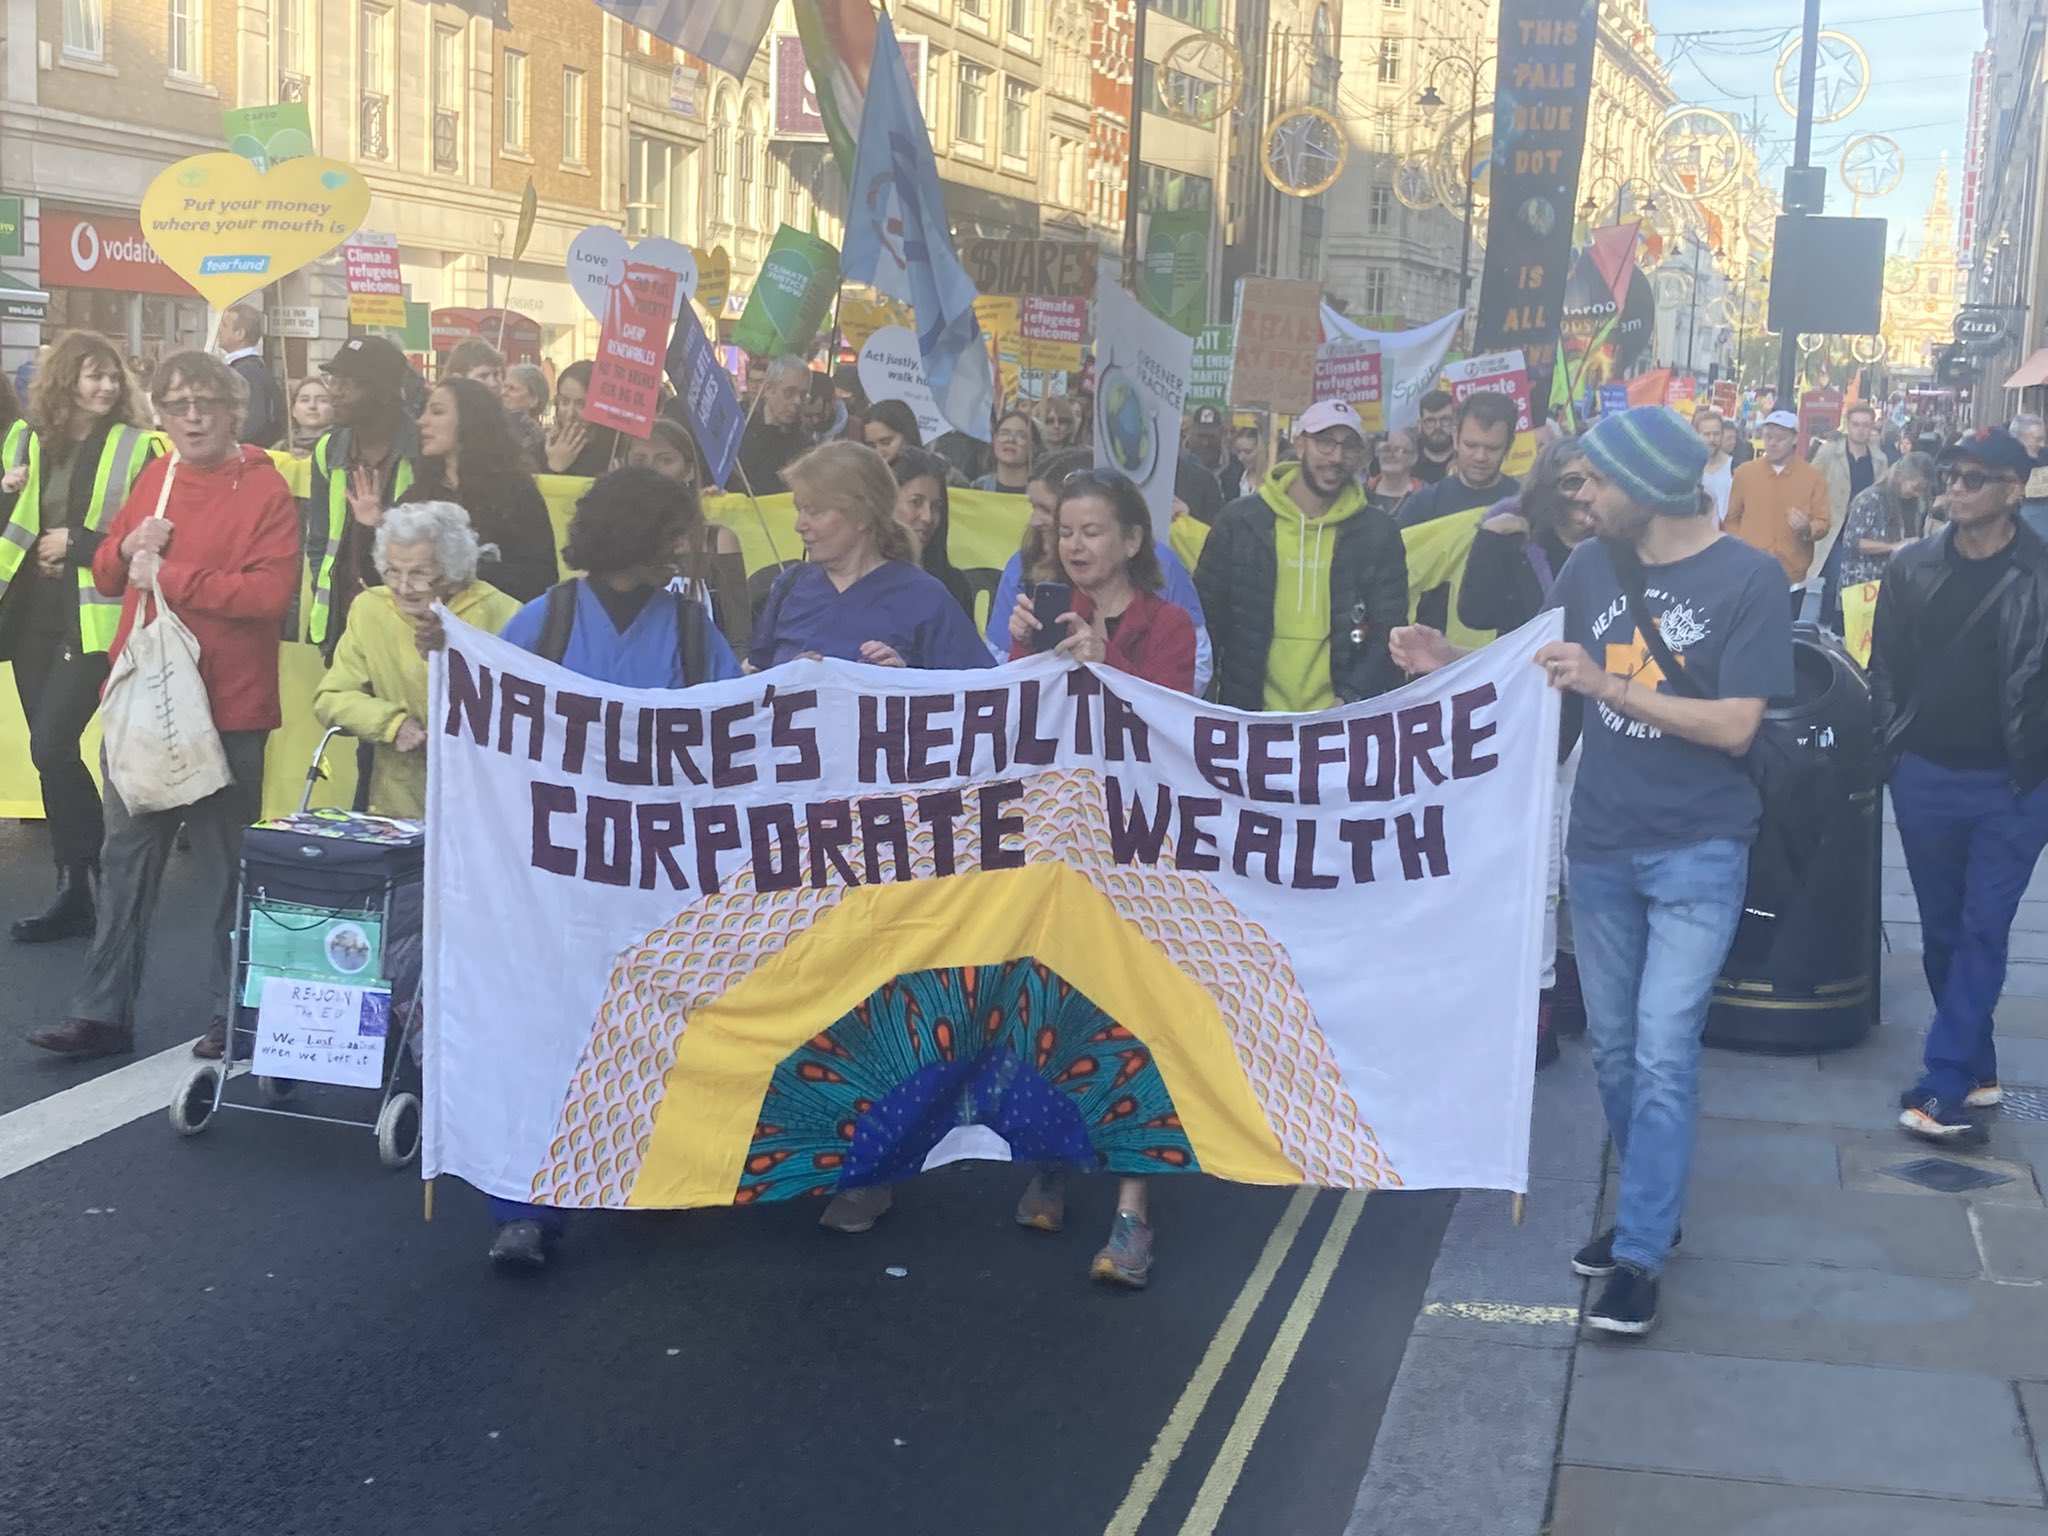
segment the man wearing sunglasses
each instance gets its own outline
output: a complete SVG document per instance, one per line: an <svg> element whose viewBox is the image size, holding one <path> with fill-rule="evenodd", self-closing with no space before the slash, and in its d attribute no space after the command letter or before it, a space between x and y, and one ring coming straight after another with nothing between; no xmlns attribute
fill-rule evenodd
<svg viewBox="0 0 2048 1536"><path fill-rule="evenodd" d="M1219 702L1242 709L1305 712L1378 695L1401 681L1388 655L1388 635L1407 618L1407 565L1400 534L1389 514L1368 504L1359 479L1367 457L1362 423L1354 409L1341 400L1313 404L1297 421L1293 442L1299 461L1275 465L1255 491L1225 507L1204 547L1195 577L1214 652Z"/></svg>
<svg viewBox="0 0 2048 1536"><path fill-rule="evenodd" d="M1915 1136L1939 1142L1977 1141L1984 1136L1967 1111L2001 1103L1993 1034L1993 1011L2003 988L2009 930L2048 836L2048 544L2016 515L2030 462L2024 446L2003 430L1986 426L1967 435L1940 456L1950 521L1940 532L1902 547L1889 561L1876 608L1870 677L1889 767L1893 807L1922 922L1923 967L1935 1003L1919 1080L1901 1096L1900 1125Z"/></svg>

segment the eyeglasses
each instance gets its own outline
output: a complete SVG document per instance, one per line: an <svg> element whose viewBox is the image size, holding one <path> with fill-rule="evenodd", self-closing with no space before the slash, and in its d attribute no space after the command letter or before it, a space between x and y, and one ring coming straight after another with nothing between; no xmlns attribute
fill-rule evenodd
<svg viewBox="0 0 2048 1536"><path fill-rule="evenodd" d="M2017 483L2017 477L2009 474L1999 473L1995 474L1976 469L1965 469L1950 467L1942 471L1942 484L1949 488L1960 487L1968 493L1977 493L1990 484Z"/></svg>
<svg viewBox="0 0 2048 1536"><path fill-rule="evenodd" d="M379 571L386 587L393 592L424 592L434 590L440 579L436 573L413 571L395 571L386 569Z"/></svg>
<svg viewBox="0 0 2048 1536"><path fill-rule="evenodd" d="M164 417L209 416L218 414L229 408L230 402L218 397L199 396L160 400L156 407Z"/></svg>

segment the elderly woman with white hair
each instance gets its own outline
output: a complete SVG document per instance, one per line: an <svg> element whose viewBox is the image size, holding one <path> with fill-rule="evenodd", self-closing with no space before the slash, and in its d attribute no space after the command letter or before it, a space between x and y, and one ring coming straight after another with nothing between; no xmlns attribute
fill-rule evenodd
<svg viewBox="0 0 2048 1536"><path fill-rule="evenodd" d="M373 746L368 810L377 814L413 818L424 815L426 778L427 665L417 639L419 626L439 601L467 624L496 634L519 609L519 602L476 578L480 546L464 509L450 501L404 503L387 511L376 535L372 556L384 584L364 590L350 607L345 631L314 699L314 712L323 725L340 729Z"/></svg>

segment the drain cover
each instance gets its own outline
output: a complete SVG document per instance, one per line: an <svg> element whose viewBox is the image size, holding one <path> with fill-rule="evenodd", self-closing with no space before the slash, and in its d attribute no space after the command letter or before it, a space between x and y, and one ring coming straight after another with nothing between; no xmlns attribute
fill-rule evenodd
<svg viewBox="0 0 2048 1536"><path fill-rule="evenodd" d="M1947 1193L1959 1193L1999 1186L2012 1181L2011 1175L1943 1158L1929 1157L1886 1166L1882 1171L1889 1175L1931 1190Z"/></svg>
<svg viewBox="0 0 2048 1536"><path fill-rule="evenodd" d="M2008 1121L2032 1124L2048 1124L2048 1089L2033 1087L2008 1087L2004 1089L2002 1102L1999 1108L2001 1118Z"/></svg>

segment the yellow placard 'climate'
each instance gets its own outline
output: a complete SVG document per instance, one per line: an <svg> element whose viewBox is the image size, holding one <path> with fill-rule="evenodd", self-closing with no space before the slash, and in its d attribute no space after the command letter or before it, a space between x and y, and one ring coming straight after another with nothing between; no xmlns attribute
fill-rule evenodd
<svg viewBox="0 0 2048 1536"><path fill-rule="evenodd" d="M311 157L294 159L263 173L241 155L222 151L190 157L168 167L152 181L141 203L140 221L149 242L161 260L218 309L226 307L330 252L359 228L367 214L371 194L362 176L343 162Z"/></svg>

